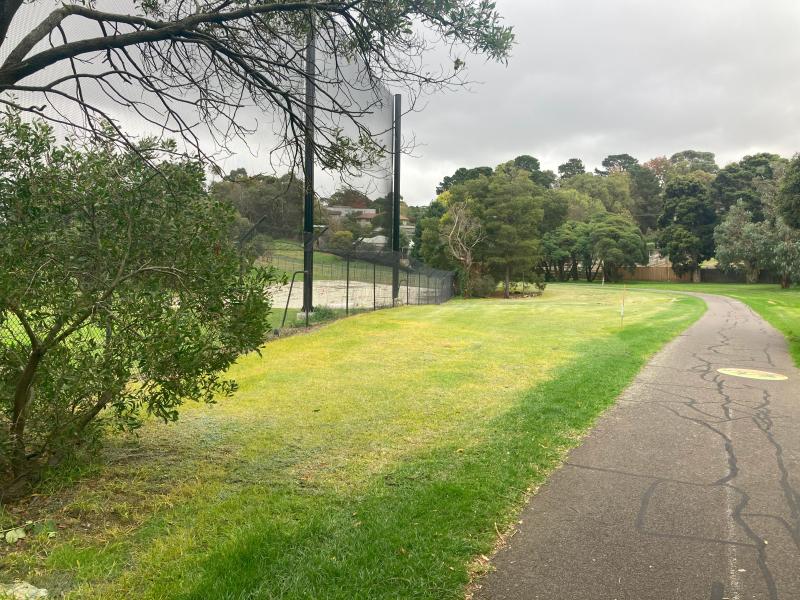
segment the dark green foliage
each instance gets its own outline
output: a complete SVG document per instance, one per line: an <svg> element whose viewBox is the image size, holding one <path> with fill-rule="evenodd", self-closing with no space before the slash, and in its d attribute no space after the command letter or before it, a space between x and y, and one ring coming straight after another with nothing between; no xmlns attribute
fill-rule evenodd
<svg viewBox="0 0 800 600"><path fill-rule="evenodd" d="M566 221L569 208L569 203L565 194L559 193L559 190L547 190L543 197L542 204L543 212L543 216L541 228L542 233L553 231L559 227Z"/></svg>
<svg viewBox="0 0 800 600"><path fill-rule="evenodd" d="M591 254L595 261L600 264L606 279L611 281L619 279L622 270L626 268L633 269L636 265L647 262L647 252L645 242L637 225L626 217L619 215L607 214L595 218L586 225L584 235L588 236L588 244L591 249Z"/></svg>
<svg viewBox="0 0 800 600"><path fill-rule="evenodd" d="M526 171L530 174L530 178L537 184L545 188L551 188L554 184L557 178L553 172L548 170L544 171L541 170L540 161L535 157L528 155L520 155L511 162L515 168Z"/></svg>
<svg viewBox="0 0 800 600"><path fill-rule="evenodd" d="M661 229L658 239L659 250L673 262L673 270L679 274L691 272L698 268L701 262L713 256L714 251L713 232L716 222L716 215L710 199L709 189L705 182L696 176L677 176L667 183L664 195L664 211L659 219L658 225Z"/></svg>
<svg viewBox="0 0 800 600"><path fill-rule="evenodd" d="M448 256L445 244L441 238L439 227L440 220L446 212L447 208L440 200L434 200L426 209L422 216L418 217L415 229L413 256L423 261L434 268L451 269L454 265L452 259Z"/></svg>
<svg viewBox="0 0 800 600"><path fill-rule="evenodd" d="M469 169L461 167L451 176L446 176L439 185L436 190L436 194L439 195L449 190L452 186L460 184L473 179L476 179L481 176L490 176L493 171L490 167L478 167Z"/></svg>
<svg viewBox="0 0 800 600"><path fill-rule="evenodd" d="M11 433L8 447L0 448L0 476L10 466L17 477L26 473L37 462L57 456L88 438L98 417L122 429L135 429L146 412L166 420L176 420L178 407L187 399L209 402L235 389L221 374L241 353L257 349L270 332L268 285L275 281L271 271L246 265L228 234L235 215L233 207L206 194L202 165L172 158L145 141L136 152L118 153L112 144L79 150L73 145L57 146L49 129L40 123L26 124L16 114L7 114L0 125L0 399L0 426Z"/></svg>
<svg viewBox="0 0 800 600"><path fill-rule="evenodd" d="M380 229L388 237L392 230L393 200L392 194L386 195L388 196L378 198L374 201L373 206L377 211L378 214L372 220L372 224L376 229Z"/></svg>
<svg viewBox="0 0 800 600"><path fill-rule="evenodd" d="M742 202L746 210L750 212L754 221L758 222L764 220L764 213L759 185L762 181L774 179L786 161L776 154L761 153L750 156L745 156L741 161L729 164L718 173L711 187L712 199L718 215L722 215L738 202Z"/></svg>
<svg viewBox="0 0 800 600"><path fill-rule="evenodd" d="M705 152L693 150L685 150L672 155L669 160L671 164L673 172L678 175L687 175L696 171L700 171L711 174L715 174L720 170L715 161L715 155L711 152Z"/></svg>
<svg viewBox="0 0 800 600"><path fill-rule="evenodd" d="M279 177L260 175L249 177L244 169L238 169L231 172L225 180L212 184L210 190L212 195L220 201L230 204L254 227L256 232L272 237L298 234L302 230L304 182L290 173Z"/></svg>
<svg viewBox="0 0 800 600"><path fill-rule="evenodd" d="M348 187L337 190L328 200L328 205L333 206L344 206L364 209L373 207L373 201L361 191Z"/></svg>
<svg viewBox="0 0 800 600"><path fill-rule="evenodd" d="M543 249L543 269L547 278L551 280L557 279L563 281L570 278L578 279L580 266L587 281L594 281L601 270L607 279L612 280L619 278L622 269L630 268L647 261L647 254L645 242L636 224L626 216L609 213L603 213L594 217L587 222L568 221L557 229L545 234L542 241Z"/></svg>
<svg viewBox="0 0 800 600"><path fill-rule="evenodd" d="M473 297L482 298L488 297L497 290L497 280L490 274L484 273L473 278L471 289L471 294Z"/></svg>
<svg viewBox="0 0 800 600"><path fill-rule="evenodd" d="M694 234L683 225L674 224L667 227L660 232L658 239L658 245L661 253L669 258L672 263L672 267L676 274L680 275L693 272L698 269L703 256L701 248L705 245L703 240ZM704 258L710 258L707 254Z"/></svg>
<svg viewBox="0 0 800 600"><path fill-rule="evenodd" d="M452 202L466 201L482 225L485 237L478 253L479 258L497 279L503 279L506 297L509 295L510 278L533 269L540 259L540 233L543 214L541 189L531 180L528 172L504 164L492 177L472 181L452 189Z"/></svg>
<svg viewBox="0 0 800 600"><path fill-rule="evenodd" d="M559 227L544 234L542 240L542 249L543 253L542 266L546 279L565 281L571 278L578 280L578 265L581 258L581 249L579 245L579 238L583 234L582 223L575 221L568 221Z"/></svg>
<svg viewBox="0 0 800 600"><path fill-rule="evenodd" d="M716 248L715 256L721 268L730 271L743 270L749 283L757 283L760 271L767 267L770 263L771 245L769 225L763 222L754 222L752 214L744 201L738 201L728 212L719 225L715 228L714 237Z"/></svg>
<svg viewBox="0 0 800 600"><path fill-rule="evenodd" d="M535 157L528 155L520 155L513 160L513 164L516 168L527 171L531 173L542 170L541 169L540 161Z"/></svg>
<svg viewBox="0 0 800 600"><path fill-rule="evenodd" d="M582 174L586 172L585 166L581 159L576 158L572 158L558 167L558 171L560 179L567 179L576 175Z"/></svg>
<svg viewBox="0 0 800 600"><path fill-rule="evenodd" d="M800 155L796 155L790 162L786 169L777 200L777 205L778 211L787 225L796 229L800 229Z"/></svg>
<svg viewBox="0 0 800 600"><path fill-rule="evenodd" d="M663 199L661 195L661 188L657 175L650 169L634 164L628 171L630 178L632 202L632 214L642 232L656 229L658 219L663 209Z"/></svg>
<svg viewBox="0 0 800 600"><path fill-rule="evenodd" d="M619 154L617 155L608 155L601 163L605 170L596 170L596 173L600 175L607 175L616 172L627 172L639 164L639 160L627 154Z"/></svg>

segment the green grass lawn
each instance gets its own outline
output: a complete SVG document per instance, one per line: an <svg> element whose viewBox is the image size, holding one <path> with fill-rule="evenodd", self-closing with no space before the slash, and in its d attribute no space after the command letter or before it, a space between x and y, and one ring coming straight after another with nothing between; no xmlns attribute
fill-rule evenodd
<svg viewBox="0 0 800 600"><path fill-rule="evenodd" d="M23 505L9 507L0 517L0 526L35 520L29 538L0 555L0 579L19 577L51 590L53 597L118 599L371 598L461 598L472 574L481 570L480 556L490 554L499 536L513 521L528 492L538 486L655 351L701 315L705 306L697 299L681 295L628 292L624 330L619 323L620 290L552 284L540 299L455 301L439 306L418 306L368 313L333 323L309 334L281 339L242 359L232 370L241 390L215 406L187 406L177 424L149 423L136 438L118 435L95 463L59 485L52 483Z"/></svg>
<svg viewBox="0 0 800 600"><path fill-rule="evenodd" d="M704 284L682 283L628 282L627 285L633 289L637 287L667 290L685 291L725 295L739 300L745 303L786 336L794 362L800 367L800 288L781 289L779 285L759 284Z"/></svg>

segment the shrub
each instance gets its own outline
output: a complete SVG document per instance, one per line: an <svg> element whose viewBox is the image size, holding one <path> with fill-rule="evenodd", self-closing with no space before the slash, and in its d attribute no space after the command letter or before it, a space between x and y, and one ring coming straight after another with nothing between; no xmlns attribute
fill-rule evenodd
<svg viewBox="0 0 800 600"><path fill-rule="evenodd" d="M269 285L275 281L274 272L245 263L230 236L234 215L232 207L208 197L202 165L175 158L173 147L165 154L146 141L134 151L118 152L113 145L95 145L82 150L71 144L57 146L49 128L40 122L24 123L17 114L8 113L0 123L0 399L0 425L10 432L0 456L0 478L9 467L17 480L37 465L90 438L100 418L120 429L135 429L148 413L169 421L178 418L177 408L187 399L209 402L236 389L234 383L220 375L242 353L256 349L268 338Z"/></svg>
<svg viewBox="0 0 800 600"><path fill-rule="evenodd" d="M497 290L497 282L494 277L489 274L480 274L473 279L472 286L472 295L475 297L488 297Z"/></svg>

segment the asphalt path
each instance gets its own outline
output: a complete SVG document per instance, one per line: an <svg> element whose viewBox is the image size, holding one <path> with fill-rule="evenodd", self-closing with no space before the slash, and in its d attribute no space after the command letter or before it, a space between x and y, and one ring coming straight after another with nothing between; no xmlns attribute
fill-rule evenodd
<svg viewBox="0 0 800 600"><path fill-rule="evenodd" d="M521 515L517 532L492 560L493 570L482 582L474 597L483 600L668 600L800 600L800 373L789 356L785 338L745 305L730 298L702 295L709 309L701 319L657 354L562 466L536 494ZM767 381L722 374L720 368L754 369L787 376L785 381Z"/></svg>

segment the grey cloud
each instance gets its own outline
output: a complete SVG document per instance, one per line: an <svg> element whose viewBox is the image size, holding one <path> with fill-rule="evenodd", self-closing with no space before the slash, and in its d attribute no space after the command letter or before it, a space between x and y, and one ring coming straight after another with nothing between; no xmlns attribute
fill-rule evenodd
<svg viewBox="0 0 800 600"><path fill-rule="evenodd" d="M508 67L470 60L470 78L483 82L470 90L429 98L426 109L406 119L421 144L416 157L406 160L403 195L414 204L425 204L432 198L436 182L459 166L494 165L524 152L541 158L544 167L553 169L569 157L577 156L596 167L606 154L627 152L643 160L689 148L714 151L721 165L756 151L774 151L789 156L800 149L800 106L800 41L800 4L793 0L682 0L667 2L652 0L499 0L498 9L516 29L518 44Z"/></svg>
<svg viewBox="0 0 800 600"><path fill-rule="evenodd" d="M643 160L689 148L714 151L721 165L756 151L774 151L788 156L800 150L800 40L800 1L785 0L498 0L498 9L515 28L518 42L508 67L468 58L471 88L424 98L425 110L408 115L405 120L407 138L413 135L419 145L404 163L403 192L408 203L425 204L432 200L437 182L460 166L494 165L525 152L539 157L545 168L554 169L569 157L581 157L589 167L597 166L606 154L627 152ZM258 134L224 163L226 168L243 166L256 173L268 167L266 155L274 142L268 116L260 115ZM36 22L58 3L44 0L28 6L23 21ZM114 112L126 126L137 129L137 119ZM335 187L335 180L320 176L321 185ZM108 7L120 2L104 0L99 4ZM241 117L255 119L247 110Z"/></svg>

